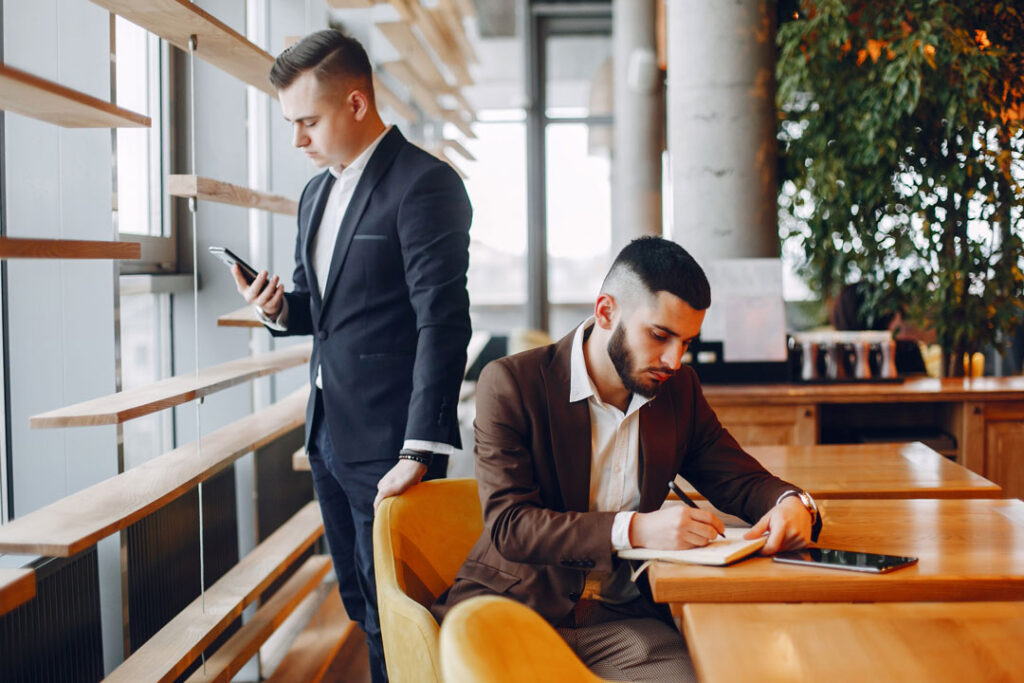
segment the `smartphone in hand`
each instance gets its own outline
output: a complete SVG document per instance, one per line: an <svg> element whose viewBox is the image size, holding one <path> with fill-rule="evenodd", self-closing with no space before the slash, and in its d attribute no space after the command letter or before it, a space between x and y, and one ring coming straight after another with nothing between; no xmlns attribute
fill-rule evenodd
<svg viewBox="0 0 1024 683"><path fill-rule="evenodd" d="M237 264L241 272L243 278L247 284L252 284L260 273L229 249L219 246L209 246L209 252L217 257L229 267ZM270 280L269 275L260 291L261 293Z"/></svg>

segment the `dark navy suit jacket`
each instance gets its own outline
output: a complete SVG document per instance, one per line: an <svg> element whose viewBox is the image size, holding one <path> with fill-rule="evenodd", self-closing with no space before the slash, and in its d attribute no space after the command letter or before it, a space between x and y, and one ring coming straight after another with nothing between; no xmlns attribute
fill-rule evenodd
<svg viewBox="0 0 1024 683"><path fill-rule="evenodd" d="M300 196L293 291L287 292L288 318L286 332L271 331L275 336L312 334L314 341L309 380L314 387L317 367L321 367L325 418L337 457L346 463L396 458L406 438L461 445L456 410L471 330L466 280L471 209L462 181L451 167L407 141L395 126L384 135L365 167L341 223L322 300L314 277L312 246L334 178L327 170L311 179ZM308 447L314 403L307 405L306 438Z"/></svg>

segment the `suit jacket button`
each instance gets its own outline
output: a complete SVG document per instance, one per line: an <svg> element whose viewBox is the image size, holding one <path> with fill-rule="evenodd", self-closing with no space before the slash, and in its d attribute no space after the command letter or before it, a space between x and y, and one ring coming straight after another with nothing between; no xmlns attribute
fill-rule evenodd
<svg viewBox="0 0 1024 683"><path fill-rule="evenodd" d="M322 330L318 332L318 338L321 340L326 340L328 337L328 333L326 330Z"/></svg>
<svg viewBox="0 0 1024 683"><path fill-rule="evenodd" d="M578 592L571 592L568 596L570 600L574 601L575 602L579 601L581 594Z"/></svg>

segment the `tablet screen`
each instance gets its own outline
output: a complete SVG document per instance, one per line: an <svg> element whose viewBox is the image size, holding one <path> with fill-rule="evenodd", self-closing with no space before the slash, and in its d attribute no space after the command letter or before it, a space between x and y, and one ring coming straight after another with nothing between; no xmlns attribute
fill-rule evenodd
<svg viewBox="0 0 1024 683"><path fill-rule="evenodd" d="M773 556L774 561L779 562L874 573L884 573L918 562L916 557L897 556L856 551L822 548L815 548L783 553Z"/></svg>

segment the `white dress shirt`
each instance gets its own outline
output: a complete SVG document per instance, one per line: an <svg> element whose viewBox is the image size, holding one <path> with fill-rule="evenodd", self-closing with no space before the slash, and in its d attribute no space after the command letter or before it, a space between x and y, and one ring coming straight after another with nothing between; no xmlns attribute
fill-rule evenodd
<svg viewBox="0 0 1024 683"><path fill-rule="evenodd" d="M611 535L612 546L617 550L630 548L629 529L630 522L639 505L640 495L638 476L639 442L639 410L649 399L634 393L625 412L601 399L587 370L583 349L585 331L595 322L592 316L577 328L573 339L570 356L570 402L587 400L590 415L591 431L591 465L589 510L594 511L619 511L614 520ZM628 577L628 565L624 562L617 573L591 572L587 579L589 596L611 602L624 602L637 597L639 593Z"/></svg>
<svg viewBox="0 0 1024 683"><path fill-rule="evenodd" d="M336 242L340 227L357 185L368 162L381 141L392 127L388 126L353 162L339 171L331 166L328 170L335 180L329 192L319 227L313 238L312 251L313 273L307 273L308 284L317 286L322 300L325 292ZM405 440L403 447L450 455L454 452L454 448L448 444L418 440ZM275 320L264 315L260 308L256 307L257 314L263 323L275 330L287 331L288 314L286 298L282 303L282 308ZM322 373L318 366L315 383L318 388L323 389Z"/></svg>

